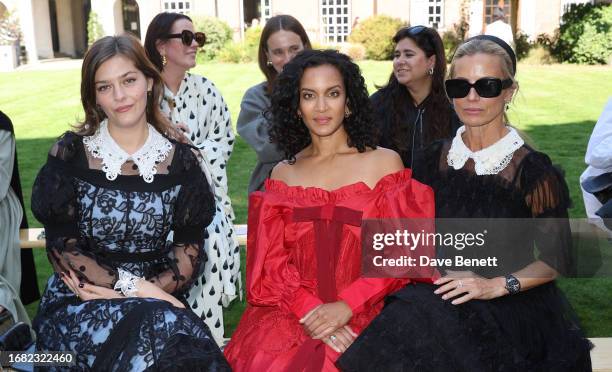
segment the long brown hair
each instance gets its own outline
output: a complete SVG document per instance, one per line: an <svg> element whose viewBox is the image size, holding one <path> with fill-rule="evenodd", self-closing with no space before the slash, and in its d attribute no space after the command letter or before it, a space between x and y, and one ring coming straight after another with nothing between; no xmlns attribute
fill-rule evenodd
<svg viewBox="0 0 612 372"><path fill-rule="evenodd" d="M434 55L435 59L430 96L423 104L428 118L428 124L425 128L425 140L427 144L437 139L451 137L451 118L452 114L450 103L445 93L444 82L446 75L446 64L445 53L442 40L435 29L428 27L417 28L416 26L403 28L397 31L392 40L396 45L405 38L411 39L424 53L428 58ZM393 71L391 72L387 85L381 88L381 92L391 112L392 120L390 127L390 133L392 137L392 143L401 151L408 151L413 131L411 127L415 123L405 123L408 107L414 105L414 100L407 88L398 81Z"/></svg>
<svg viewBox="0 0 612 372"><path fill-rule="evenodd" d="M267 81L267 90L269 94L272 92L272 86L278 74L274 67L267 64L268 60L268 56L266 54L268 47L267 42L271 35L281 30L293 32L299 36L304 47L304 49L312 49L312 47L308 35L303 27L297 19L289 15L278 15L269 19L266 23L261 34L258 52L258 60L259 68L265 76Z"/></svg>
<svg viewBox="0 0 612 372"><path fill-rule="evenodd" d="M98 39L89 49L85 55L82 65L81 78L81 100L85 116L84 121L74 126L78 134L85 135L93 135L99 127L100 123L107 117L103 110L96 104L95 74L102 64L115 56L120 55L132 61L137 69L153 81L152 90L147 94L146 113L146 121L154 126L156 130L163 134L168 133L171 126L170 122L164 117L160 110L160 103L164 88L161 76L155 67L148 59L144 49L137 38L128 34L118 36L108 36Z"/></svg>

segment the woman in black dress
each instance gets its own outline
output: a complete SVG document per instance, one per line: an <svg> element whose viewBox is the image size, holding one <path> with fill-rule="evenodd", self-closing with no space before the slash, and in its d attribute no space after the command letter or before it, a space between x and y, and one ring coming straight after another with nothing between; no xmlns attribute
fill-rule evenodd
<svg viewBox="0 0 612 372"><path fill-rule="evenodd" d="M32 211L45 228L47 255L55 271L49 279L34 322L38 351L73 351L75 355L74 371L226 371L230 369L204 322L185 306L185 295L200 275L206 259L204 249L204 229L211 222L214 212L214 198L200 165L199 152L194 148L168 137L173 129L158 109L163 86L159 73L147 58L139 41L133 36L123 35L98 39L86 53L82 68L81 96L85 117L75 132L66 132L51 149L46 163L37 176L32 193ZM172 240L166 241L171 229L174 233Z"/></svg>
<svg viewBox="0 0 612 372"><path fill-rule="evenodd" d="M435 29L422 26L414 26L399 30L393 38L395 45L393 61L393 71L387 84L371 96L375 117L375 122L380 128L380 145L397 151L400 155L405 167L413 169L415 176L419 177L423 162L423 149L435 140L452 137L460 125L459 121L450 104L444 90L444 79L446 75L446 60L442 40Z"/></svg>
<svg viewBox="0 0 612 372"><path fill-rule="evenodd" d="M567 186L562 176L552 165L548 156L529 147L506 121L505 110L518 86L515 78L516 58L511 48L497 37L478 36L461 45L453 60L446 89L464 125L453 140L435 142L427 151L425 180L435 191L437 218L490 219L508 219L527 221L530 231L514 231L512 242L495 234L488 234L488 245L496 248L504 262L504 274L486 268L470 271L447 271L434 284L412 283L388 298L386 307L337 362L343 370L428 371L581 371L591 370L590 343L583 336L554 280L557 274L569 272L571 241L567 210L570 203ZM534 254L534 242L540 253ZM497 226L502 232L508 225Z"/></svg>

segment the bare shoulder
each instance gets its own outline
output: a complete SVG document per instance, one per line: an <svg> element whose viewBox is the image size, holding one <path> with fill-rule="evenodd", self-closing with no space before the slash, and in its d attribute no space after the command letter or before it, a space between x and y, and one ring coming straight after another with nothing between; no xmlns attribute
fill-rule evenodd
<svg viewBox="0 0 612 372"><path fill-rule="evenodd" d="M368 151L365 153L367 161L374 166L379 170L380 174L384 175L396 172L404 169L403 163L398 153L390 149L385 148L380 146L375 149Z"/></svg>
<svg viewBox="0 0 612 372"><path fill-rule="evenodd" d="M285 160L278 163L272 170L269 178L282 181L286 183L290 180L293 173L293 169L291 164L286 160Z"/></svg>

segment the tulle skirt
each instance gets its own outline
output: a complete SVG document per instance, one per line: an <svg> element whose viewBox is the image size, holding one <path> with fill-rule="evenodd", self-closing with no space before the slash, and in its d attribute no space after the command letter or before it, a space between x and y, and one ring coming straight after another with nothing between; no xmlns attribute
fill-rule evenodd
<svg viewBox="0 0 612 372"><path fill-rule="evenodd" d="M590 351L592 344L584 337L568 302L553 282L510 296L506 296L487 301L473 300L461 305L455 305L433 293L437 286L423 283L410 284L387 298L386 306L381 313L361 334L336 363L343 371L577 371L591 371Z"/></svg>

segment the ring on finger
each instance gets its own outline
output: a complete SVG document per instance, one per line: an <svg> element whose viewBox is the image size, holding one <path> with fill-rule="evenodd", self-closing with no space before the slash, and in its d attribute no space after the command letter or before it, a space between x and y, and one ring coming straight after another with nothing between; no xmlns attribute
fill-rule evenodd
<svg viewBox="0 0 612 372"><path fill-rule="evenodd" d="M463 287L463 283L460 279L458 282L458 284L457 288L459 288Z"/></svg>
<svg viewBox="0 0 612 372"><path fill-rule="evenodd" d="M329 336L329 338L334 344L337 339L337 338L336 336L332 334L332 335Z"/></svg>

